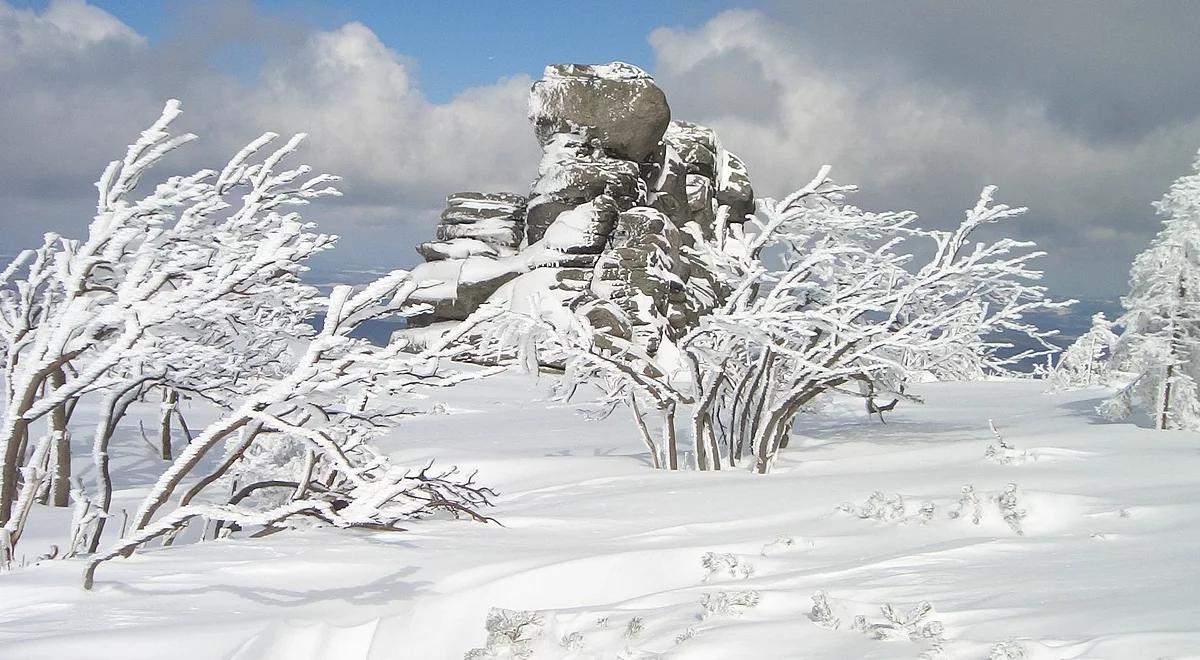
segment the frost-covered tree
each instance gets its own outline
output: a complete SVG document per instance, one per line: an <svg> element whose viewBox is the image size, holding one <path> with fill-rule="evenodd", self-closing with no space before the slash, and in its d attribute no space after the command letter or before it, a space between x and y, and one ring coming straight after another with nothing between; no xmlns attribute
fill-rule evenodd
<svg viewBox="0 0 1200 660"><path fill-rule="evenodd" d="M1125 418L1134 408L1147 411L1156 429L1200 429L1200 391L1196 388L1200 374L1200 158L1198 154L1191 174L1178 178L1155 207L1163 219L1163 226L1148 248L1136 257L1130 270L1130 292L1121 300L1126 312L1118 322L1125 328L1114 350L1114 361L1124 370L1135 374L1132 382L1102 406L1102 412L1112 418Z"/></svg>
<svg viewBox="0 0 1200 660"><path fill-rule="evenodd" d="M1112 355L1120 339L1114 330L1114 323L1106 318L1102 312L1093 315L1090 329L1073 342L1061 355L1047 377L1053 389L1064 389L1108 385L1112 376Z"/></svg>
<svg viewBox="0 0 1200 660"><path fill-rule="evenodd" d="M1021 320L1026 312L1063 306L1048 299L1029 263L1042 253L1029 251L1031 244L1010 239L974 244L973 235L979 227L1009 219L1025 211L991 203L994 188L987 188L956 231L917 229L914 213L871 213L843 201L852 188L833 184L825 167L809 184L780 201L759 200L759 217L749 219L750 229L717 242L697 240L691 256L717 284L711 290L722 292L720 304L668 349L651 356L635 342L593 328L588 319L556 307L509 315L500 332L521 345L526 356L537 351L567 365L566 393L585 383L599 383L609 406L627 403L655 463L677 468L680 438L692 445L698 470L735 466L749 456L754 470L766 473L789 438L796 416L823 394L839 391L859 395L856 383L868 382L873 396L903 395L903 383L914 374L1001 371L1024 356L1002 356L1007 344L989 339L999 332L1021 333L1041 342L1048 334ZM914 269L914 257L903 249L911 240L932 242L933 256Z"/></svg>
<svg viewBox="0 0 1200 660"><path fill-rule="evenodd" d="M488 491L453 471L393 467L368 442L400 415L398 395L416 385L443 386L487 372L457 375L438 372L438 359L452 354L453 331L444 342L417 353L404 353L400 342L380 349L350 336L356 326L375 315L405 313L415 285L405 271L396 271L356 292L342 286L327 298L299 279L307 259L332 245L335 237L317 233L290 208L338 192L329 185L336 177L310 174L309 166L280 167L305 137L299 134L278 148L267 148L278 136L268 133L241 150L223 169L169 177L140 197L138 185L164 156L195 138L191 135L172 136L168 128L181 109L171 100L158 121L99 179L97 212L83 241L48 234L40 247L22 253L0 275L0 341L5 395L0 434L0 545L9 560L37 501L76 505L65 555L96 552L102 543L114 492L109 455L120 422L135 401L167 391L162 416L170 415L170 392L205 400L226 413L198 433L180 453L162 450L163 472L136 513L127 536L91 563L129 552L151 538L176 535L191 521L205 516L238 525L275 525L287 517L306 516L332 524L393 526L397 520L442 510L484 518L474 510L486 503ZM90 440L95 484L69 481L72 441ZM269 461L245 471L246 454L301 455L299 462ZM261 478L241 482L239 492L211 488L232 471ZM91 400L100 413L94 424L77 423L74 412L82 400ZM215 471L202 476L195 472L219 448L225 448ZM324 329L315 333L305 319L324 313ZM179 494L179 502L164 512L168 499Z"/></svg>

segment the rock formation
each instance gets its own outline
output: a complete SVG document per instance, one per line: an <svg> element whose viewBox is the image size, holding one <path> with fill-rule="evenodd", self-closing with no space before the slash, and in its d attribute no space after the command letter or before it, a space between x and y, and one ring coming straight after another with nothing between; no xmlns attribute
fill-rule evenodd
<svg viewBox="0 0 1200 660"><path fill-rule="evenodd" d="M412 337L420 335L416 327L463 318L488 299L520 310L532 294L571 307L614 333L634 339L653 354L664 340L672 340L720 301L723 293L689 251L700 240L719 244L722 236L740 233L740 225L753 210L753 190L744 165L707 127L671 119L666 97L648 74L634 66L619 62L603 65L552 64L532 87L528 113L543 152L530 194L461 192L450 195L436 230L436 240L416 247L426 262L412 271L422 287L415 298L432 304L434 313L413 321Z"/></svg>

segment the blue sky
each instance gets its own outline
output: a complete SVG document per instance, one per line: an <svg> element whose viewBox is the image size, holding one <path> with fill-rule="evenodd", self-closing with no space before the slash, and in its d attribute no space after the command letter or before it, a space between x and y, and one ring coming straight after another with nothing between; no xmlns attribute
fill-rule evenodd
<svg viewBox="0 0 1200 660"><path fill-rule="evenodd" d="M167 97L184 102L178 127L202 138L164 163L164 175L216 166L262 131L310 133L301 156L318 170L341 174L345 197L307 209L305 216L343 239L322 262L333 268L388 270L417 262L413 245L431 238L446 194L466 189L527 193L541 153L525 114L529 86L550 63L628 61L647 69L667 94L673 117L710 125L746 163L758 195L781 196L807 181L822 164L831 164L836 180L861 186L855 201L866 209L914 209L927 227L952 227L986 184L999 185L999 201L1031 209L1005 232L1043 247L1047 282L1059 296L1117 296L1125 289L1129 263L1160 227L1150 204L1191 165L1200 144L1200 67L1195 66L1200 2L1099 0L1015 1L797 2L788 1L412 2L238 0L184 1L0 0L0 255L37 243L47 229L78 236L91 218L95 177L156 115Z"/></svg>

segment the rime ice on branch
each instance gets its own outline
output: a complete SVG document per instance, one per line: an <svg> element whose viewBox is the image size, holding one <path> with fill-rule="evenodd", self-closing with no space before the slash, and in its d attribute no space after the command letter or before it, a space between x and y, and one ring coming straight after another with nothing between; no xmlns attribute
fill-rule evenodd
<svg viewBox="0 0 1200 660"><path fill-rule="evenodd" d="M1136 408L1150 414L1154 428L1165 429L1200 430L1200 301L1200 156L1199 152L1193 166L1193 173L1178 178L1155 207L1163 219L1163 227L1146 250L1136 257L1130 272L1130 292L1121 301L1127 312L1117 321L1124 329L1113 350L1110 368L1132 375L1129 384L1101 406L1101 412L1110 418L1124 419Z"/></svg>
<svg viewBox="0 0 1200 660"><path fill-rule="evenodd" d="M626 403L656 466L679 467L680 443L692 446L696 468L704 470L741 465L747 458L756 472L767 472L788 440L796 416L823 394L837 392L859 395L846 386L865 382L873 394L904 397L904 383L925 373L952 379L1001 372L1026 355L1002 356L1007 344L989 339L1000 331L1023 334L1050 350L1045 333L1021 319L1030 311L1054 309L1070 303L1049 301L1030 262L1041 255L1028 243L1005 238L991 243L974 243L976 229L1018 216L1025 210L992 203L993 188L987 188L956 231L920 230L912 212L866 212L844 202L852 188L832 183L825 167L811 182L782 200L759 200L759 215L749 217L744 231L707 241L697 226L684 226L695 237L688 258L712 280L718 305L675 338L663 336L663 347L652 355L644 343L603 326L564 307L541 305L526 313L509 313L494 331L499 343L566 365L565 397L587 383L599 385L609 409ZM932 245L932 256L918 266L906 248L915 241ZM766 252L779 252L768 263Z"/></svg>
<svg viewBox="0 0 1200 660"><path fill-rule="evenodd" d="M418 386L442 387L489 373L449 374L438 370L438 360L463 350L450 345L462 332L449 331L444 340L414 354L400 341L381 348L349 336L357 325L379 315L409 314L415 283L405 271L396 271L356 292L340 286L327 299L299 280L307 258L333 245L334 237L316 233L291 208L337 191L329 185L336 177L310 174L310 167L280 168L305 137L299 134L275 149L269 132L242 149L224 168L168 178L143 197L136 197L138 182L167 154L194 139L192 135L172 136L168 130L181 108L171 100L158 121L101 177L96 215L84 241L48 235L40 248L23 252L0 276L0 348L3 352L5 395L0 437L0 546L10 561L38 495L50 487L59 507L71 496L77 504L64 554L96 553L104 538L114 489L109 454L118 424L131 404L156 391L204 399L226 412L214 423L199 431L179 454L163 450L164 469L137 510L127 535L89 562L88 583L97 564L162 535L170 541L193 519L215 517L230 524L276 526L300 516L339 526L395 527L397 522L440 510L479 519L490 492L450 468L404 469L372 450L370 441L402 413L397 395ZM253 473L260 477L235 493L212 487L230 470L248 475L243 458L268 445L293 447L304 458L296 465L261 462ZM67 489L72 438L90 439L96 483ZM99 404L100 420L89 430L71 421L78 402L90 398ZM198 466L224 448L213 472L197 475ZM265 507L261 492L283 493L283 504ZM325 324L315 336L305 319L320 312Z"/></svg>

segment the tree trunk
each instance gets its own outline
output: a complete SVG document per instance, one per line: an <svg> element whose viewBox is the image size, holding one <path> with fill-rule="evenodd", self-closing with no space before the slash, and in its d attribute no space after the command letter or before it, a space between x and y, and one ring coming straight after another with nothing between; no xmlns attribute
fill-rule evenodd
<svg viewBox="0 0 1200 660"><path fill-rule="evenodd" d="M1174 365L1168 365L1165 370L1164 383L1156 417L1156 429L1163 430L1168 428L1170 403Z"/></svg>
<svg viewBox="0 0 1200 660"><path fill-rule="evenodd" d="M652 465L656 469L661 469L661 461L660 452L653 439L636 400L636 395L631 392L629 396L629 401L632 413L634 417L641 436L649 451Z"/></svg>
<svg viewBox="0 0 1200 660"><path fill-rule="evenodd" d="M167 461L173 460L172 449L171 418L178 400L178 393L172 389L163 389L160 417L160 458Z"/></svg>
<svg viewBox="0 0 1200 660"><path fill-rule="evenodd" d="M23 439L27 436L28 421L20 418L11 421L9 425L7 450L3 458L3 464L0 468L0 510L0 526L7 524L12 516L12 511L18 492L19 466L18 457L22 452Z"/></svg>
<svg viewBox="0 0 1200 660"><path fill-rule="evenodd" d="M70 502L71 454L70 437L67 422L67 405L65 401L53 409L50 416L50 430L54 445L53 450L54 470L51 483L51 504L56 507L68 507ZM65 373L61 368L50 374L50 387L55 391L65 383Z"/></svg>
<svg viewBox="0 0 1200 660"><path fill-rule="evenodd" d="M668 404L664 411L664 438L667 445L669 470L679 470L677 439L675 425L675 409L676 405L673 401Z"/></svg>

